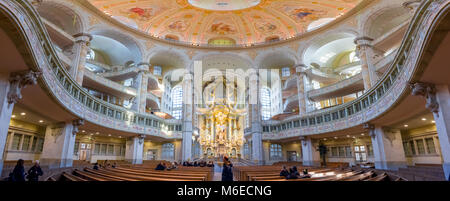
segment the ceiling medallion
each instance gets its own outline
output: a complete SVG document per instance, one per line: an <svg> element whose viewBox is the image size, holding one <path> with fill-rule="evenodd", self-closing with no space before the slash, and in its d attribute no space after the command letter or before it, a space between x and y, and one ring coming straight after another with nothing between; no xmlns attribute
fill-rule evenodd
<svg viewBox="0 0 450 201"><path fill-rule="evenodd" d="M257 6L257 5L261 4L262 0L187 0L188 4L201 9L217 11L232 11L241 10Z"/></svg>

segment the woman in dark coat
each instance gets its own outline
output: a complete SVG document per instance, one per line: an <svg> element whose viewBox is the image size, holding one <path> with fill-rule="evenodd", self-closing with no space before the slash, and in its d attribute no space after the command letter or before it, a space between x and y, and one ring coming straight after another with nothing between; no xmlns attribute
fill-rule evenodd
<svg viewBox="0 0 450 201"><path fill-rule="evenodd" d="M223 160L224 164L223 162L222 180L223 181L233 181L233 174L232 169L233 165L232 164L227 157L224 157Z"/></svg>
<svg viewBox="0 0 450 201"><path fill-rule="evenodd" d="M18 182L24 182L25 180L25 173L24 164L24 160L20 159L19 159L16 166L15 167L13 171L10 175L11 177L11 181Z"/></svg>

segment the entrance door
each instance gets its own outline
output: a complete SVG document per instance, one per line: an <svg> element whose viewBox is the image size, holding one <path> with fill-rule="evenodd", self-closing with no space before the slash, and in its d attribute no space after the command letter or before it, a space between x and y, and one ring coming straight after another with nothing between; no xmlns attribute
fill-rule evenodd
<svg viewBox="0 0 450 201"><path fill-rule="evenodd" d="M355 153L355 159L356 163L363 163L367 162L367 155L366 150L364 145L360 146L356 146L354 147Z"/></svg>
<svg viewBox="0 0 450 201"><path fill-rule="evenodd" d="M287 151L287 156L289 157L287 157L289 162L293 161L297 161L297 152L295 151Z"/></svg>

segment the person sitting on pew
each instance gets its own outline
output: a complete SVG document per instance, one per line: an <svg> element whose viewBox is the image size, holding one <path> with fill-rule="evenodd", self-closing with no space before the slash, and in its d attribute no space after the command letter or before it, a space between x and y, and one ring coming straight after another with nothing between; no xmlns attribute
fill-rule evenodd
<svg viewBox="0 0 450 201"><path fill-rule="evenodd" d="M155 169L156 170L164 170L167 168L160 162Z"/></svg>
<svg viewBox="0 0 450 201"><path fill-rule="evenodd" d="M194 167L198 167L199 166L196 160L193 165Z"/></svg>
<svg viewBox="0 0 450 201"><path fill-rule="evenodd" d="M37 159L35 163L28 171L28 177L27 175L28 181L39 181L38 177L43 175L43 172L41 168L40 167L39 162Z"/></svg>
<svg viewBox="0 0 450 201"><path fill-rule="evenodd" d="M214 167L214 163L211 161L209 161L207 165L207 167Z"/></svg>
<svg viewBox="0 0 450 201"><path fill-rule="evenodd" d="M106 168L110 166L110 162L109 164L108 160L105 160L103 164L103 168L104 167Z"/></svg>
<svg viewBox="0 0 450 201"><path fill-rule="evenodd" d="M283 166L281 172L280 171L280 176L287 177L289 174L289 172L286 168L286 166Z"/></svg>
<svg viewBox="0 0 450 201"><path fill-rule="evenodd" d="M289 179L298 179L298 175L299 177L300 175L298 171L296 166L292 166L294 167L290 168L288 177L286 178Z"/></svg>
<svg viewBox="0 0 450 201"><path fill-rule="evenodd" d="M99 164L97 163L95 163L93 167L94 170L99 170Z"/></svg>
<svg viewBox="0 0 450 201"><path fill-rule="evenodd" d="M115 168L117 167L117 163L115 161L114 164L110 167Z"/></svg>
<svg viewBox="0 0 450 201"><path fill-rule="evenodd" d="M177 169L177 165L175 161L174 163L172 163L168 168L167 166L167 170Z"/></svg>
<svg viewBox="0 0 450 201"><path fill-rule="evenodd" d="M311 178L311 176L308 171L308 169L304 169L303 171L303 175L301 175L301 178Z"/></svg>

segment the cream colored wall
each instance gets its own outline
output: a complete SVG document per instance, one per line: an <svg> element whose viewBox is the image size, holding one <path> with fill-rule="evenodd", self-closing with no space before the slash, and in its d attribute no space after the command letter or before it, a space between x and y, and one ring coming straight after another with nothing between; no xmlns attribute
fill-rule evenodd
<svg viewBox="0 0 450 201"><path fill-rule="evenodd" d="M76 138L76 142L82 143L91 144L91 158L90 162L93 163L97 162L99 160L125 160L125 157L120 155L98 155L94 154L95 144L99 143L100 144L106 144L121 145L119 146L125 145L126 141L125 139L119 138L108 137L100 136L92 136L88 135L78 134ZM73 159L75 160L79 160L79 155L74 154ZM80 144L79 149L80 150L81 149L81 145Z"/></svg>
<svg viewBox="0 0 450 201"><path fill-rule="evenodd" d="M300 141L296 141L284 143L280 143L267 141L263 141L264 161L265 159L266 164L271 164L279 161L281 160L271 160L270 157L270 145L273 144L280 144L282 147L282 160L280 161L286 161L288 160L287 153L289 151L296 151L297 153L297 161L302 161L301 149L301 145Z"/></svg>
<svg viewBox="0 0 450 201"><path fill-rule="evenodd" d="M351 165L355 165L356 163L354 148L356 146L362 146L362 145L366 146L367 163L368 162L374 162L374 156L369 156L367 148L367 145L372 145L371 138L367 136L363 137L360 137L355 139L351 138L337 139L322 141L322 142L328 149L328 151L326 159L327 162L343 162L348 163ZM351 150L352 156L350 157L332 157L331 154L331 147L344 147L346 146L350 146L352 151Z"/></svg>
<svg viewBox="0 0 450 201"><path fill-rule="evenodd" d="M13 133L24 134L44 138L45 136L45 127L41 127L41 126L14 119L11 119L10 123L9 132ZM41 153L15 150L10 150L10 145L12 140L11 138L11 134L8 134L5 149L5 161L15 161L19 159L28 160L39 160Z"/></svg>
<svg viewBox="0 0 450 201"><path fill-rule="evenodd" d="M406 130L402 132L402 137L403 141L407 141L426 138L434 138L435 142L435 146L436 154L431 154L419 155L417 154L412 156L410 155L406 157L408 165L414 166L416 163L427 164L442 164L442 160L441 151L440 145L437 133L436 127L433 123L432 125L429 125L414 129ZM427 146L425 142L424 144L426 146Z"/></svg>

